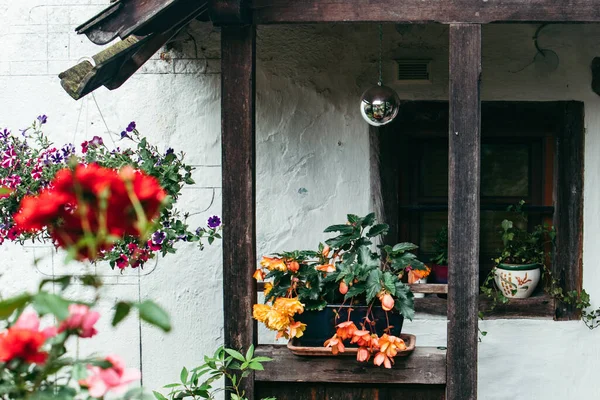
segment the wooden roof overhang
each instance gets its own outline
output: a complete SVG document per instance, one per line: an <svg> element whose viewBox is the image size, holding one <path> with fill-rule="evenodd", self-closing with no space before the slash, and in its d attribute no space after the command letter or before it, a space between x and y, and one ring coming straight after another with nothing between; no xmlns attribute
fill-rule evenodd
<svg viewBox="0 0 600 400"><path fill-rule="evenodd" d="M386 382L414 384L446 384L446 399L477 399L478 288L480 157L481 132L480 91L481 59L481 24L496 22L600 22L600 1L596 0L211 0L207 3L212 22L221 26L222 191L224 200L222 213L227 229L223 239L224 333L226 347L245 348L257 343L257 331L251 315L257 292L256 283L252 277L257 259L256 240L256 183L255 118L256 24L369 22L392 23L449 23L450 61L449 118L449 227L448 345L446 357L438 351L421 351L409 361L398 363L412 371L407 373L401 369L385 375ZM201 12L189 0L122 0L82 26L81 31L102 44L116 36L136 39L128 46L107 59L101 58L94 68L79 66L62 74L64 88L76 98L103 84L110 88L118 86L174 33ZM246 382L243 388L251 399L255 393L255 381L322 382L323 376L317 369L340 369L340 363L321 361L304 368L307 376L273 376L278 368L294 369L293 358L286 357L285 364L275 361L270 373L258 373ZM375 382L362 367L348 372L343 382ZM267 346L257 352L283 357L280 351ZM182 12L167 14L166 10L178 4ZM154 38L153 45L138 42Z"/></svg>

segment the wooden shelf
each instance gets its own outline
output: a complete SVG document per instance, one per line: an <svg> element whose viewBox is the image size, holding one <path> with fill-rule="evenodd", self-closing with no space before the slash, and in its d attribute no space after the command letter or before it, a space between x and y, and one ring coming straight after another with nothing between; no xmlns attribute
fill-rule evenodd
<svg viewBox="0 0 600 400"><path fill-rule="evenodd" d="M406 357L396 357L394 367L390 369L375 366L371 363L360 363L348 356L317 357L302 357L293 355L285 345L259 345L256 351L256 355L270 357L273 361L264 364L265 371L256 371L255 380L265 382L307 382L324 383L328 382L372 384L386 383L391 384L423 384L442 385L446 383L446 350L434 347L417 347L411 355Z"/></svg>
<svg viewBox="0 0 600 400"><path fill-rule="evenodd" d="M409 285L411 290L413 293L436 294L448 294L448 284L431 284L425 283L427 284L413 284Z"/></svg>
<svg viewBox="0 0 600 400"><path fill-rule="evenodd" d="M541 294L525 299L519 299L509 300L509 303L497 305L495 310L492 312L485 311L491 307L491 300L484 295L479 295L479 310L484 312L484 319L519 319L523 318L528 319L550 319L554 318L556 311L556 306L553 298L545 294ZM438 296L427 296L426 298L415 298L415 312L437 315L447 315L447 299L436 297Z"/></svg>

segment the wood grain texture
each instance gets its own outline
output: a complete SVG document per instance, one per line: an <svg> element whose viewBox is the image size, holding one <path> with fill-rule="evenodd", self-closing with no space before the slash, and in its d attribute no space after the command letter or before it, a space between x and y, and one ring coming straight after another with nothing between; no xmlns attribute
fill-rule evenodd
<svg viewBox="0 0 600 400"><path fill-rule="evenodd" d="M444 23L536 22L600 22L600 2L594 0L421 0L252 0L253 22L257 24L327 22L362 22L425 23L433 22Z"/></svg>
<svg viewBox="0 0 600 400"><path fill-rule="evenodd" d="M448 292L448 284L410 284L410 288L413 293L438 294L444 294Z"/></svg>
<svg viewBox="0 0 600 400"><path fill-rule="evenodd" d="M396 400L400 399L415 400L444 400L445 385L433 385L403 384L399 385L389 384L366 385L329 383L325 384L270 382L257 382L257 399L272 396L280 400Z"/></svg>
<svg viewBox="0 0 600 400"><path fill-rule="evenodd" d="M256 355L271 357L273 361L265 364L265 371L257 371L255 377L256 381L271 382L301 382L326 383L330 382L347 383L376 384L392 383L397 384L405 383L443 385L446 381L446 351L431 347L416 347L411 356L395 358L395 364L391 370L375 366L371 363L360 363L350 360L346 357L301 357L293 355L285 345L273 346L262 345L257 348Z"/></svg>
<svg viewBox="0 0 600 400"><path fill-rule="evenodd" d="M480 183L481 112L480 107L481 42L481 25L450 25L449 33L450 37L449 140L449 171L448 194L449 209L448 228L448 280L449 284L448 297L448 355L447 398L452 399L477 399L478 300L479 284Z"/></svg>
<svg viewBox="0 0 600 400"><path fill-rule="evenodd" d="M256 326L252 318L252 306L256 299L256 283L252 276L257 258L256 254L255 165L255 49L256 35L254 26L225 26L221 30L222 78L221 96L222 162L222 177L223 207L222 215L224 223L223 248L224 340L225 346L237 349L246 349L252 344L256 344ZM249 398L253 396L253 379L251 375L245 382L244 388Z"/></svg>
<svg viewBox="0 0 600 400"><path fill-rule="evenodd" d="M508 304L497 305L493 311L488 311L491 307L491 300L486 296L482 294L479 297L479 311L484 312L484 319L554 319L556 310L555 301L551 296L545 294L532 297L525 299L517 299L509 300ZM426 296L428 297L415 299L415 312L443 316L447 315L447 300L434 296Z"/></svg>
<svg viewBox="0 0 600 400"><path fill-rule="evenodd" d="M556 249L552 265L552 273L565 291L581 291L582 284L583 218L584 143L584 104L580 102L564 102L562 129L558 133L556 140L555 193L554 192L555 204L554 225L557 229L556 240ZM557 305L556 318L560 320L579 319L580 315L577 310L561 302Z"/></svg>

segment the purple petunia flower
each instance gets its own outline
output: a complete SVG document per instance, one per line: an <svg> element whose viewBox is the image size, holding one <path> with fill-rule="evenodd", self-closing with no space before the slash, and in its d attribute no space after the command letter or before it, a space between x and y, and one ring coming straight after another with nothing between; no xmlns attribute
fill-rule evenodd
<svg viewBox="0 0 600 400"><path fill-rule="evenodd" d="M132 122L130 122L126 129L127 132L131 132L136 129L136 124L133 120Z"/></svg>
<svg viewBox="0 0 600 400"><path fill-rule="evenodd" d="M3 129L5 130L0 130L0 139L4 139L8 138L8 136L12 133L7 129Z"/></svg>
<svg viewBox="0 0 600 400"><path fill-rule="evenodd" d="M48 118L46 115L41 115L37 117L37 121L38 120L41 125L42 123L42 125L46 123Z"/></svg>
<svg viewBox="0 0 600 400"><path fill-rule="evenodd" d="M55 154L50 155L50 161L56 164L61 163L63 160L63 156L58 152L53 153Z"/></svg>
<svg viewBox="0 0 600 400"><path fill-rule="evenodd" d="M174 153L174 149L172 148L168 148L166 151L165 156L170 155L168 154L172 154Z"/></svg>
<svg viewBox="0 0 600 400"><path fill-rule="evenodd" d="M74 153L75 153L76 150L73 144L69 143L62 147L61 151L64 157L66 158L70 155Z"/></svg>
<svg viewBox="0 0 600 400"><path fill-rule="evenodd" d="M95 145L95 146L99 146L103 145L103 140L102 138L98 136L94 136L90 142L88 143Z"/></svg>
<svg viewBox="0 0 600 400"><path fill-rule="evenodd" d="M208 219L208 227L212 229L214 229L220 226L221 224L221 220L218 216L214 215Z"/></svg>
<svg viewBox="0 0 600 400"><path fill-rule="evenodd" d="M131 138L127 133L126 131L122 131L120 135L122 139L127 138L131 139Z"/></svg>
<svg viewBox="0 0 600 400"><path fill-rule="evenodd" d="M152 242L155 244L162 244L166 237L166 233L162 231L157 231L152 234Z"/></svg>

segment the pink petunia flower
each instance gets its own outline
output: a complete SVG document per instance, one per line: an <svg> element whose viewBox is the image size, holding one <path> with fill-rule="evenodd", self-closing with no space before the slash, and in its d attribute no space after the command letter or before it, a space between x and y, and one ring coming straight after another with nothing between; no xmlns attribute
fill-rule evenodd
<svg viewBox="0 0 600 400"><path fill-rule="evenodd" d="M59 332L62 332L66 330L77 331L80 338L89 338L97 334L97 330L94 328L94 324L98 321L100 314L95 311L90 311L89 307L85 305L75 304L71 304L69 307L69 316L66 320L62 322L59 328Z"/></svg>
<svg viewBox="0 0 600 400"><path fill-rule="evenodd" d="M38 316L35 312L31 311L24 311L20 316L12 328L17 329L39 332L40 320ZM54 337L58 333L56 327L52 326L44 329L41 331L46 338Z"/></svg>
<svg viewBox="0 0 600 400"><path fill-rule="evenodd" d="M88 370L90 374L87 378L79 381L80 386L87 387L91 397L98 398L105 396L107 392L112 391L118 394L124 392L129 384L140 379L141 375L138 370L131 368L126 369L124 363L120 357L116 355L109 355L105 358L113 365L105 369L95 366L88 365Z"/></svg>

